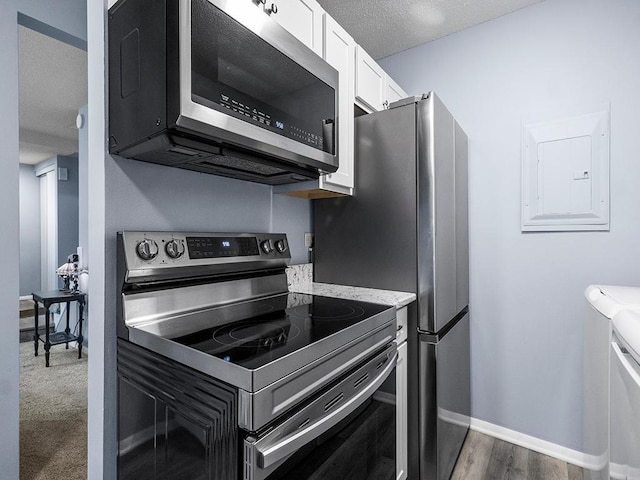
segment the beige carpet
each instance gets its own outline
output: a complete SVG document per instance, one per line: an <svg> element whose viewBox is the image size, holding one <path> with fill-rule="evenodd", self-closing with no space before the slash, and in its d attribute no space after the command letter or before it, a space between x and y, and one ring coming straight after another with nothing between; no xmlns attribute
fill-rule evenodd
<svg viewBox="0 0 640 480"><path fill-rule="evenodd" d="M64 345L53 346L50 351L50 367L46 369L43 345L39 349L39 356L35 358L33 342L20 343L20 480L42 480L55 479L75 480L86 479L87 462L87 359L84 350L82 359L77 359L77 350L71 348L67 351Z"/></svg>

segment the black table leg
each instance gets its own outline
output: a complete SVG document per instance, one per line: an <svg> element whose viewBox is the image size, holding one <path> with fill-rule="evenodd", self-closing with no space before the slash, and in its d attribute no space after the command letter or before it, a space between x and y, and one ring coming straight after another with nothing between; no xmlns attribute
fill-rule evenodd
<svg viewBox="0 0 640 480"><path fill-rule="evenodd" d="M78 345L78 359L82 358L83 335L82 332L83 323L84 305L84 301L78 301L79 307L79 328L77 341Z"/></svg>
<svg viewBox="0 0 640 480"><path fill-rule="evenodd" d="M44 345L45 355L45 360L46 367L49 367L49 358L50 354L49 351L51 347L49 335L50 323L50 314L49 307L45 307L45 341Z"/></svg>
<svg viewBox="0 0 640 480"><path fill-rule="evenodd" d="M35 356L38 356L38 345L39 341L38 324L38 302L34 300L34 327L35 327L33 339L34 339L34 344Z"/></svg>
<svg viewBox="0 0 640 480"><path fill-rule="evenodd" d="M66 302L66 324L65 333L68 339L69 336L70 330L69 324L70 322L70 302ZM69 346L68 340L65 344L68 350Z"/></svg>

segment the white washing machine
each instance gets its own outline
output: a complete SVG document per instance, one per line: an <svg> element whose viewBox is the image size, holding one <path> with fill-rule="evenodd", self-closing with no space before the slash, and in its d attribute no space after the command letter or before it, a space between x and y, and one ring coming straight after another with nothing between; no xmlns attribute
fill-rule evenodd
<svg viewBox="0 0 640 480"><path fill-rule="evenodd" d="M640 313L640 287L608 286L592 285L585 290L585 296L588 302L584 327L583 436L583 446L585 457L584 480L610 480L609 461L610 456L609 439L610 346L612 337L612 319L619 311L630 310Z"/></svg>
<svg viewBox="0 0 640 480"><path fill-rule="evenodd" d="M610 478L617 479L640 480L640 313L633 311L621 311L613 316L613 332L611 345L610 386L611 390L610 431Z"/></svg>

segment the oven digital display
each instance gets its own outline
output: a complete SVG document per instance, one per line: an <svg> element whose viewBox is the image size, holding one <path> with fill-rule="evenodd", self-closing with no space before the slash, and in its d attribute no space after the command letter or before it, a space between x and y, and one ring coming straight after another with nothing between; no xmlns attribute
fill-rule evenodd
<svg viewBox="0 0 640 480"><path fill-rule="evenodd" d="M187 247L190 259L200 259L259 255L258 243L256 237L186 237Z"/></svg>

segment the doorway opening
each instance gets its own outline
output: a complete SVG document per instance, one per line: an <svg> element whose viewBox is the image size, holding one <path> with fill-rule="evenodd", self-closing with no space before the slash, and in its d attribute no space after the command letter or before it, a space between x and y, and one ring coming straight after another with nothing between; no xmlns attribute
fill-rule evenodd
<svg viewBox="0 0 640 480"><path fill-rule="evenodd" d="M21 479L59 478L85 478L87 469L87 357L83 348L83 358L79 360L75 344L51 346L51 367L46 367L41 343L39 356L35 356L34 340L35 328L33 292L61 289L63 284L56 271L59 266L66 263L70 254L77 254L83 222L79 194L86 165L86 156L80 148L83 124L78 118L83 110L86 116L87 90L87 59L86 42L23 15L19 15L19 118L20 264L20 465ZM52 330L63 329L67 305L51 306ZM44 309L40 306L38 323L42 332ZM77 316L71 303L70 313L72 329Z"/></svg>

